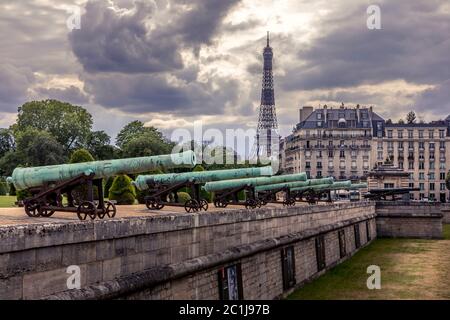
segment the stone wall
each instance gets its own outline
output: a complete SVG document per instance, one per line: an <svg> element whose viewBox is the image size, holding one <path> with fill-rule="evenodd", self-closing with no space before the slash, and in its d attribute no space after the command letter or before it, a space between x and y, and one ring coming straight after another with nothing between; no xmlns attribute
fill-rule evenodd
<svg viewBox="0 0 450 320"><path fill-rule="evenodd" d="M265 208L254 210L239 210L190 214L162 214L157 216L135 217L98 221L43 224L36 223L22 226L0 227L0 299L69 298L74 299L144 298L170 299L181 298L207 299L218 298L217 270L228 264L241 263L244 298L274 298L284 293L280 289L280 247L294 244L296 264L296 283L302 283L318 273L314 269L315 250L310 249L316 235L324 234L327 268L335 264L338 251L336 251L337 231L345 227L348 255L355 251L351 233L353 224L360 223L361 244L365 243L363 221L370 220L374 231L372 239L376 237L375 222L375 205L367 202L311 206L300 206L288 208ZM82 290L67 290L67 267L71 265L80 266Z"/></svg>
<svg viewBox="0 0 450 320"><path fill-rule="evenodd" d="M377 202L376 206L377 218L377 233L379 237L395 237L418 238L434 238L438 239L442 238L442 205L438 203L434 204L407 202Z"/></svg>
<svg viewBox="0 0 450 320"><path fill-rule="evenodd" d="M442 209L441 211L443 215L443 220L442 222L446 224L450 224L450 204L446 203L447 204L442 204Z"/></svg>

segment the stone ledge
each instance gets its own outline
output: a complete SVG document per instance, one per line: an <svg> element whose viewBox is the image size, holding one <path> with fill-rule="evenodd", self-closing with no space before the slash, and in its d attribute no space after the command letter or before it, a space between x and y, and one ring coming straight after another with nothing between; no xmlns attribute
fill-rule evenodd
<svg viewBox="0 0 450 320"><path fill-rule="evenodd" d="M91 221L59 223L49 223L8 226L0 227L0 253L10 252L59 245L127 237L146 234L174 231L210 226L262 220L268 219L288 217L299 215L318 214L325 212L355 208L373 207L374 203L368 202L344 203L326 205L283 208L264 208L253 210L235 210L208 212L190 214L186 213L176 214L161 214L157 216L129 217L99 221Z"/></svg>
<svg viewBox="0 0 450 320"><path fill-rule="evenodd" d="M223 264L250 256L259 252L269 250L313 237L364 221L375 219L376 214L369 214L364 216L343 221L333 225L328 225L291 234L275 238L267 239L258 241L251 244L242 245L217 253L192 259L182 262L148 269L141 272L100 283L88 286L79 290L68 290L42 298L48 300L81 300L104 299L113 299L128 294L194 273L214 267Z"/></svg>

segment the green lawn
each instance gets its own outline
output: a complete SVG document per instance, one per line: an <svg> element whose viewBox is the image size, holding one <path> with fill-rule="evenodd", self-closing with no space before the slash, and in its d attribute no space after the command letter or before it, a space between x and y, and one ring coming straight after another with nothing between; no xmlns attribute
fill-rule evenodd
<svg viewBox="0 0 450 320"><path fill-rule="evenodd" d="M350 259L332 269L322 276L291 294L287 299L301 299L308 300L325 299L329 300L342 299L450 299L450 241L446 240L391 239L377 239L367 247L362 249ZM369 290L365 284L369 275L366 271L369 265L378 265L381 270L381 290ZM450 225L444 225L444 232L446 239L450 239Z"/></svg>
<svg viewBox="0 0 450 320"><path fill-rule="evenodd" d="M16 196L0 196L0 208L12 207L16 206L14 204L17 200Z"/></svg>

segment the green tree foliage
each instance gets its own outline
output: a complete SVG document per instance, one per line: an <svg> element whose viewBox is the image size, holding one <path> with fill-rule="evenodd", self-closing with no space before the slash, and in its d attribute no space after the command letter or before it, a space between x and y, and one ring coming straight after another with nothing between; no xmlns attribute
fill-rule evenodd
<svg viewBox="0 0 450 320"><path fill-rule="evenodd" d="M52 135L62 147L65 152L84 144L87 137L90 132L93 123L92 116L84 108L67 103L55 100L44 100L42 101L35 101L27 102L18 109L17 123L12 126L15 137L18 132L22 132L30 128L40 131L45 131Z"/></svg>
<svg viewBox="0 0 450 320"><path fill-rule="evenodd" d="M19 163L15 165L34 166L52 165L57 164L64 163L66 159L65 151L58 141L48 132L30 128L29 128L19 134L16 138L17 145L16 150L16 156Z"/></svg>
<svg viewBox="0 0 450 320"><path fill-rule="evenodd" d="M188 193L184 192L178 192L177 195L178 199L178 203L184 204L186 202L191 199L191 197Z"/></svg>
<svg viewBox="0 0 450 320"><path fill-rule="evenodd" d="M75 163L90 162L95 160L94 158L88 150L84 149L79 149L74 152L73 152L71 157L69 163Z"/></svg>
<svg viewBox="0 0 450 320"><path fill-rule="evenodd" d="M122 150L122 157L136 157L171 153L173 144L166 139L164 137L155 127L144 127L143 123L139 121L133 121L125 126L119 133L116 140L116 145Z"/></svg>
<svg viewBox="0 0 450 320"><path fill-rule="evenodd" d="M115 158L117 150L114 146L110 145L110 137L106 132L102 131L93 131L88 134L86 139L85 148L93 155L95 159L100 160L106 160Z"/></svg>
<svg viewBox="0 0 450 320"><path fill-rule="evenodd" d="M1 158L0 159L0 175L5 176L11 176L14 169L19 166L23 165L26 161L24 155L16 151L9 151Z"/></svg>
<svg viewBox="0 0 450 320"><path fill-rule="evenodd" d="M134 204L136 195L134 186L131 184L132 180L126 175L120 175L115 178L111 187L109 191L109 199L117 201L117 205L125 205Z"/></svg>
<svg viewBox="0 0 450 320"><path fill-rule="evenodd" d="M16 192L17 196L17 201L22 201L27 198L31 197L33 195L27 190L19 190Z"/></svg>
<svg viewBox="0 0 450 320"><path fill-rule="evenodd" d="M449 191L450 189L450 171L449 171L446 178L446 186Z"/></svg>
<svg viewBox="0 0 450 320"><path fill-rule="evenodd" d="M406 118L406 122L407 124L411 124L415 123L417 119L416 115L414 111L410 111L407 115Z"/></svg>
<svg viewBox="0 0 450 320"><path fill-rule="evenodd" d="M0 196L4 196L8 194L9 189L7 183L3 181L0 181Z"/></svg>
<svg viewBox="0 0 450 320"><path fill-rule="evenodd" d="M11 183L9 186L9 195L12 196L16 196L16 189L14 185L14 184Z"/></svg>
<svg viewBox="0 0 450 320"><path fill-rule="evenodd" d="M0 128L0 157L3 157L7 152L14 151L15 147L15 141L13 136L11 130L3 128Z"/></svg>

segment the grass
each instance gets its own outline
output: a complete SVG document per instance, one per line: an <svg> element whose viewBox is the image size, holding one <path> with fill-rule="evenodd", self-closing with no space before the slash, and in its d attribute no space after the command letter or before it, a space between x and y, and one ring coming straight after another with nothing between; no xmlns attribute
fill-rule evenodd
<svg viewBox="0 0 450 320"><path fill-rule="evenodd" d="M367 247L362 249L350 259L332 269L317 279L291 294L287 299L317 300L360 299L450 299L450 241L446 240L391 239L377 239ZM365 284L370 275L366 273L367 267L371 265L378 265L381 270L381 290L369 290ZM450 225L444 225L444 232L446 239L450 239Z"/></svg>
<svg viewBox="0 0 450 320"><path fill-rule="evenodd" d="M14 207L16 205L14 204L17 200L16 196L0 196L0 208Z"/></svg>
<svg viewBox="0 0 450 320"><path fill-rule="evenodd" d="M443 236L445 240L450 240L450 224L443 224Z"/></svg>

